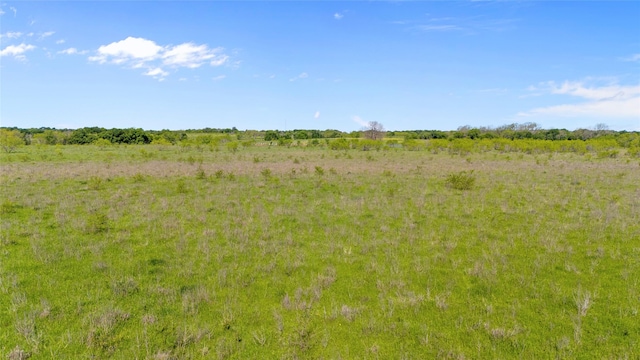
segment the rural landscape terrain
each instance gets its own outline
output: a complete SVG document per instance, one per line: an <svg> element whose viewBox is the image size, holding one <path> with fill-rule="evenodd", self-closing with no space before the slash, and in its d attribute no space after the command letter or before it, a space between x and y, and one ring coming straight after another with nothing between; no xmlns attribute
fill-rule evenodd
<svg viewBox="0 0 640 360"><path fill-rule="evenodd" d="M385 131L380 124L371 123L369 128L350 133L334 130L244 131L224 129L146 131L141 129L0 129L0 357L11 359L548 359L638 359L640 351L640 133L608 131L605 125L589 130L541 129L534 124L512 125L495 129L463 127L455 131Z"/></svg>

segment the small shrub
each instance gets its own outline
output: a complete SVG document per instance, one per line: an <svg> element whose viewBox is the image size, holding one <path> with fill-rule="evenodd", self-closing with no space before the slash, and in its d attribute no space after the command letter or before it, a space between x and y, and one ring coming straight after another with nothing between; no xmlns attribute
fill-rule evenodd
<svg viewBox="0 0 640 360"><path fill-rule="evenodd" d="M607 150L599 152L597 154L598 159L599 158L617 158L619 153L619 151L617 150Z"/></svg>
<svg viewBox="0 0 640 360"><path fill-rule="evenodd" d="M226 145L227 150L232 153L236 153L238 151L239 147L239 143L237 141L233 141L231 142L227 142Z"/></svg>
<svg viewBox="0 0 640 360"><path fill-rule="evenodd" d="M323 168L319 166L315 166L315 174L319 176L320 176L324 175L324 170Z"/></svg>
<svg viewBox="0 0 640 360"><path fill-rule="evenodd" d="M23 207L11 201L7 200L0 205L0 214L8 214L15 213L17 209Z"/></svg>
<svg viewBox="0 0 640 360"><path fill-rule="evenodd" d="M458 173L453 173L448 175L445 181L446 186L458 190L468 190L472 189L475 183L476 179L475 175L473 174L474 170L468 171L462 171Z"/></svg>
<svg viewBox="0 0 640 360"><path fill-rule="evenodd" d="M184 180L181 179L177 181L176 189L177 193L185 193L187 192L187 188L185 183Z"/></svg>
<svg viewBox="0 0 640 360"><path fill-rule="evenodd" d="M89 189L94 190L98 190L101 188L102 184L102 178L96 176L89 178L88 185Z"/></svg>
<svg viewBox="0 0 640 360"><path fill-rule="evenodd" d="M102 233L108 231L109 227L109 220L108 216L104 213L100 212L94 212L87 217L86 232L90 234L95 234Z"/></svg>
<svg viewBox="0 0 640 360"><path fill-rule="evenodd" d="M196 172L196 179L201 180L207 179L206 178L206 174L203 168L199 166Z"/></svg>
<svg viewBox="0 0 640 360"><path fill-rule="evenodd" d="M272 173L270 169L266 168L261 171L262 176L266 179L269 179L272 175Z"/></svg>

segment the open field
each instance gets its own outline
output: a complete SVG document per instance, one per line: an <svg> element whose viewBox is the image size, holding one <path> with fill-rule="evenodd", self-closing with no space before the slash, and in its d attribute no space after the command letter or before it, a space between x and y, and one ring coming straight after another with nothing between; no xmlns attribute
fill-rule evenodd
<svg viewBox="0 0 640 360"><path fill-rule="evenodd" d="M0 236L0 356L15 359L115 358L120 359L241 359L252 358L397 359L450 358L454 359L557 358L634 359L640 357L640 160L626 156L597 158L575 153L525 154L490 151L453 155L446 152L391 150L384 151L334 150L323 148L246 147L234 152L175 146L85 146L28 146L15 153L1 153ZM451 188L451 174L475 178L468 191Z"/></svg>

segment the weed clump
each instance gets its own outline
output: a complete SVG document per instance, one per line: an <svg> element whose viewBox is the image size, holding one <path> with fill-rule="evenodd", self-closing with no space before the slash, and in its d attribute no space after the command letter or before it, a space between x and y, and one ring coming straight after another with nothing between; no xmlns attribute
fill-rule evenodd
<svg viewBox="0 0 640 360"><path fill-rule="evenodd" d="M462 171L458 173L453 173L448 175L445 181L446 186L458 190L470 190L475 186L476 177L473 170L469 171Z"/></svg>
<svg viewBox="0 0 640 360"><path fill-rule="evenodd" d="M196 175L196 179L201 180L207 179L206 178L206 173L202 167L201 166L197 168Z"/></svg>
<svg viewBox="0 0 640 360"><path fill-rule="evenodd" d="M86 226L85 231L88 234L97 234L106 232L110 229L109 219L106 213L100 212L95 212L90 214L87 218Z"/></svg>

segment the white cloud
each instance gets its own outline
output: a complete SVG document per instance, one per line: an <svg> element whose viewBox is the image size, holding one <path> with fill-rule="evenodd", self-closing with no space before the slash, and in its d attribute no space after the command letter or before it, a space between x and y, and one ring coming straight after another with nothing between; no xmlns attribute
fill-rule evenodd
<svg viewBox="0 0 640 360"><path fill-rule="evenodd" d="M0 16L5 14L5 13L1 8L0 11Z"/></svg>
<svg viewBox="0 0 640 360"><path fill-rule="evenodd" d="M167 76L170 74L158 67L157 68L149 69L144 75L153 77L158 79L162 79Z"/></svg>
<svg viewBox="0 0 640 360"><path fill-rule="evenodd" d="M47 32L41 33L38 39L41 40L48 37L49 37L56 33L53 31L49 31Z"/></svg>
<svg viewBox="0 0 640 360"><path fill-rule="evenodd" d="M566 81L559 85L554 82L543 83L541 87L529 87L533 91L543 91L549 94L560 95L567 95L587 100L582 102L573 104L564 104L552 106L536 108L526 112L519 113L518 116L550 115L564 117L578 117L629 118L636 118L640 119L640 85L625 86L616 84L598 85L592 86L586 85L582 82L574 82Z"/></svg>
<svg viewBox="0 0 640 360"><path fill-rule="evenodd" d="M158 56L162 49L162 47L157 45L154 41L141 38L127 37L126 39L106 45L100 46L98 49L98 55L90 57L89 60L101 63L109 62L109 60L117 65L132 60L138 60L147 61L152 60Z"/></svg>
<svg viewBox="0 0 640 360"><path fill-rule="evenodd" d="M10 31L3 34L0 34L0 38L7 38L11 39L14 38L18 38L22 36L24 34L20 32L12 32Z"/></svg>
<svg viewBox="0 0 640 360"><path fill-rule="evenodd" d="M216 76L211 79L214 81L219 81L224 79L225 77L226 79L226 75L218 75L220 76Z"/></svg>
<svg viewBox="0 0 640 360"><path fill-rule="evenodd" d="M344 16L344 15L340 13L336 13L333 15L334 19L339 20L343 18Z"/></svg>
<svg viewBox="0 0 640 360"><path fill-rule="evenodd" d="M299 79L305 79L309 76L305 71L297 76L290 79L289 81L295 81Z"/></svg>
<svg viewBox="0 0 640 360"><path fill-rule="evenodd" d="M17 9L14 7L10 7L10 10L14 13L14 17L18 16L17 15Z"/></svg>
<svg viewBox="0 0 640 360"><path fill-rule="evenodd" d="M640 62L640 54L634 54L630 56L622 59L624 61L636 62Z"/></svg>
<svg viewBox="0 0 640 360"><path fill-rule="evenodd" d="M64 44L65 42L65 40L63 39L59 39L61 40L57 40L56 43L57 44Z"/></svg>
<svg viewBox="0 0 640 360"><path fill-rule="evenodd" d="M120 65L135 69L140 68L148 70L143 74L161 79L169 75L168 71L160 69L161 67L180 68L188 68L193 69L198 68L207 63L211 66L220 66L228 62L229 57L223 53L223 48L210 48L205 44L200 45L192 43L185 43L173 46L161 46L150 40L142 38L128 37L123 40L99 47L96 54L88 59L102 64L107 63Z"/></svg>
<svg viewBox="0 0 640 360"><path fill-rule="evenodd" d="M211 66L218 66L222 65L227 61L228 57L223 54L218 55L222 50L221 48L209 49L207 45L196 45L192 43L185 43L173 47L165 51L162 56L164 64L171 66L179 67L196 68L201 66L205 62L209 61Z"/></svg>
<svg viewBox="0 0 640 360"><path fill-rule="evenodd" d="M365 127L368 126L368 122L363 120L361 117L357 116L353 116L352 119L353 121L357 123L361 126Z"/></svg>
<svg viewBox="0 0 640 360"><path fill-rule="evenodd" d="M86 50L80 51L79 51L75 48L71 47L73 48L69 48L61 51L56 52L59 54L63 54L70 55L78 54L83 55L81 54L86 54L87 52Z"/></svg>
<svg viewBox="0 0 640 360"><path fill-rule="evenodd" d="M10 45L6 47L0 51L0 56L14 56L15 59L21 60L25 59L24 53L28 51L32 50L36 48L35 46L22 43L23 44L17 45Z"/></svg>
<svg viewBox="0 0 640 360"><path fill-rule="evenodd" d="M449 31L462 30L462 28L458 26L454 25L420 25L416 27L419 28L417 29L424 31Z"/></svg>
<svg viewBox="0 0 640 360"><path fill-rule="evenodd" d="M320 112L318 111L316 111L314 115L314 119L318 119L320 116Z"/></svg>

